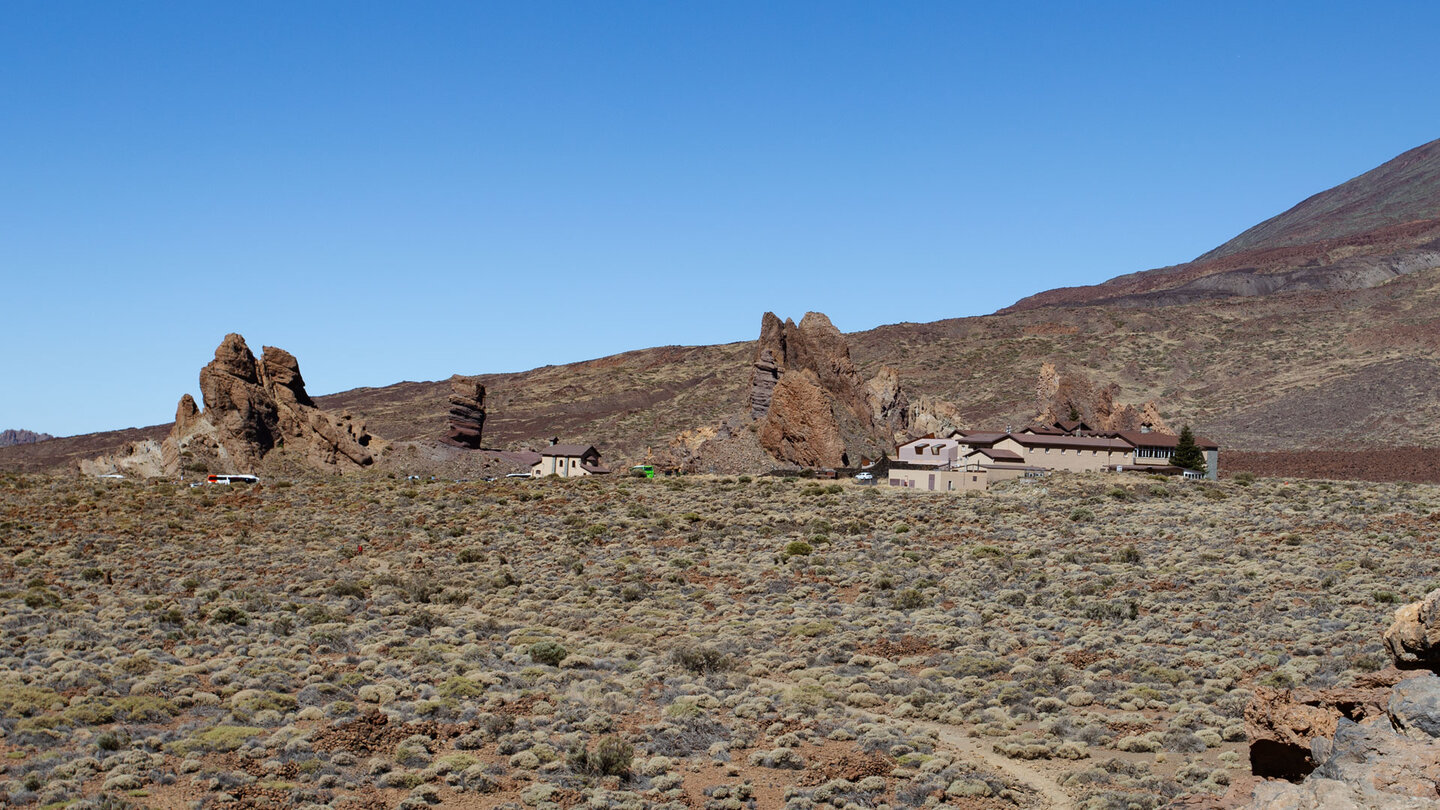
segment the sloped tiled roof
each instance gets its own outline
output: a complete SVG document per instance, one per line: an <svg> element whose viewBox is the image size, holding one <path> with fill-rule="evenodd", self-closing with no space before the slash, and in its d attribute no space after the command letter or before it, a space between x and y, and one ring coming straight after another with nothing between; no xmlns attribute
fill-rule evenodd
<svg viewBox="0 0 1440 810"><path fill-rule="evenodd" d="M533 451L525 450L520 451L501 451L498 455L504 459L527 467L532 466L541 460L540 454Z"/></svg>
<svg viewBox="0 0 1440 810"><path fill-rule="evenodd" d="M1156 432L1145 433L1138 431L1121 431L1113 434L1135 447L1145 446L1150 447L1175 448L1178 443L1178 436L1172 434ZM1194 439L1197 446L1203 450L1218 449L1218 444L1196 434Z"/></svg>
<svg viewBox="0 0 1440 810"><path fill-rule="evenodd" d="M1001 461L1023 461L1023 457L1015 452L1003 449L987 448L978 448L967 455L974 455L979 454L991 459Z"/></svg>
<svg viewBox="0 0 1440 810"><path fill-rule="evenodd" d="M564 444L557 444L542 448L539 452L541 456L558 457L581 457L593 453L599 454L592 445Z"/></svg>
<svg viewBox="0 0 1440 810"><path fill-rule="evenodd" d="M961 431L957 437L963 443L974 446L994 444L996 442L1010 434L1002 432L984 431Z"/></svg>
<svg viewBox="0 0 1440 810"><path fill-rule="evenodd" d="M1133 445L1116 438L1062 435L1058 436L1036 435L1014 435L1010 437L1023 446L1032 447L1045 447L1084 450L1129 451Z"/></svg>

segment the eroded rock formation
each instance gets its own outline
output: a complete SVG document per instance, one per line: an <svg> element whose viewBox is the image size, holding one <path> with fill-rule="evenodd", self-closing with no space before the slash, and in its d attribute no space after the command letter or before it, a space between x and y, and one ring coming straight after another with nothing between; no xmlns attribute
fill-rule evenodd
<svg viewBox="0 0 1440 810"><path fill-rule="evenodd" d="M1324 808L1382 809L1440 807L1440 679L1434 672L1433 642L1434 608L1440 601L1440 589L1420 601L1401 608L1384 638L1395 664L1422 670L1407 672L1392 668L1359 679L1353 688L1313 690L1271 690L1260 687L1245 714L1254 774L1304 780L1297 783L1269 782L1255 788L1249 807L1253 810L1320 810Z"/></svg>
<svg viewBox="0 0 1440 810"><path fill-rule="evenodd" d="M1342 718L1357 721L1382 715L1389 696L1389 687L1404 676L1398 671L1392 669L1370 677L1363 685L1346 688L1314 689L1276 689L1260 686L1255 687L1253 698L1245 711L1246 730L1249 741L1252 772L1261 776L1300 779L1313 770L1312 744L1314 740L1333 736Z"/></svg>
<svg viewBox="0 0 1440 810"><path fill-rule="evenodd" d="M886 367L872 381L863 379L852 360L847 339L823 313L807 312L798 325L768 312L762 317L762 328L752 364L749 404L751 418L757 422L759 441L765 450L781 462L810 467L840 467L858 463L861 457L877 458L891 449L897 433L908 427L908 403L895 370Z"/></svg>
<svg viewBox="0 0 1440 810"><path fill-rule="evenodd" d="M216 350L214 359L201 370L199 380L205 407L202 411L188 393L178 401L174 425L164 442L130 443L119 453L80 463L82 473L120 472L146 476L178 474L184 472L253 472L272 451L284 447L287 457L307 468L338 472L369 466L385 443L370 434L364 423L347 412L333 413L317 408L306 391L296 358L282 349L267 346L258 360L239 334L228 334Z"/></svg>
<svg viewBox="0 0 1440 810"><path fill-rule="evenodd" d="M373 440L364 423L347 412L331 413L317 408L306 391L296 358L280 348L264 346L261 360L257 360L240 335L231 333L218 346L214 359L199 373L204 410L196 414L194 400L183 396L177 408L176 424L168 439L178 463L239 472L255 468L266 455L281 445L306 466L335 472L361 468L373 463Z"/></svg>
<svg viewBox="0 0 1440 810"><path fill-rule="evenodd" d="M472 449L480 449L486 412L484 407L486 390L484 385L471 378L455 377L452 381L452 394L449 399L449 409L447 419L448 429L443 441L456 446Z"/></svg>
<svg viewBox="0 0 1440 810"><path fill-rule="evenodd" d="M1080 373L1072 372L1062 375L1053 364L1044 361L1038 374L1036 386L1036 422L1047 425L1062 420L1078 419L1097 431L1115 431L1138 430L1146 422L1159 432L1172 433L1161 416L1156 402L1152 400L1137 405L1117 403L1122 388L1117 384L1099 385Z"/></svg>
<svg viewBox="0 0 1440 810"><path fill-rule="evenodd" d="M1394 623L1383 635L1384 645L1398 667L1440 670L1440 589L1427 595L1423 600L1409 604L1397 610Z"/></svg>
<svg viewBox="0 0 1440 810"><path fill-rule="evenodd" d="M685 470L714 472L747 472L772 464L807 467L849 467L882 457L893 450L896 443L918 435L947 432L961 426L958 409L941 399L930 397L909 398L894 367L882 367L872 379L865 379L854 364L846 338L822 313L808 312L798 324L766 312L762 318L761 333L751 360L749 389L745 410L728 416L716 426L696 428L677 436L669 448Z"/></svg>
<svg viewBox="0 0 1440 810"><path fill-rule="evenodd" d="M777 458L805 467L844 466L849 462L842 430L831 401L811 370L800 369L784 375L775 387L772 406L759 428L759 438L762 446Z"/></svg>
<svg viewBox="0 0 1440 810"><path fill-rule="evenodd" d="M867 404L872 420L882 436L887 436L893 440L908 429L913 421L910 400L901 386L898 371L891 366L882 366L880 372L873 378L866 382L864 388Z"/></svg>
<svg viewBox="0 0 1440 810"><path fill-rule="evenodd" d="M946 400L931 396L921 395L909 400L907 412L906 438L915 438L927 435L948 436L955 431L965 427L965 422L957 406Z"/></svg>
<svg viewBox="0 0 1440 810"><path fill-rule="evenodd" d="M232 333L226 336L216 351L214 359L200 371L199 382L205 409L201 415L202 422L211 429L192 430L188 435L172 432L170 439L194 454L203 454L235 466L235 473L257 467L262 457L279 443L279 408L276 398L262 383L261 365L240 335ZM183 398L176 411L184 410Z"/></svg>
<svg viewBox="0 0 1440 810"><path fill-rule="evenodd" d="M773 353L769 348L764 348L758 355L753 364L750 399L750 417L756 420L763 419L769 412L773 398L773 392L778 383L781 369L777 363Z"/></svg>

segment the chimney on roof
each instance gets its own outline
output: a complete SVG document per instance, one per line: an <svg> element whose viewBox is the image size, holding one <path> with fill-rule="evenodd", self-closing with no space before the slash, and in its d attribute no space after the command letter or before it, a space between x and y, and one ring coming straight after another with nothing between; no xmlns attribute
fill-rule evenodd
<svg viewBox="0 0 1440 810"><path fill-rule="evenodd" d="M1011 425L1007 425L1005 431L1007 435L1011 434L1012 430L1012 426Z"/></svg>
<svg viewBox="0 0 1440 810"><path fill-rule="evenodd" d="M1140 427L1140 432L1143 434L1147 434L1151 432L1152 427L1152 423L1148 422L1143 422Z"/></svg>
<svg viewBox="0 0 1440 810"><path fill-rule="evenodd" d="M552 437L549 441L549 446L554 446L558 444L558 437Z"/></svg>

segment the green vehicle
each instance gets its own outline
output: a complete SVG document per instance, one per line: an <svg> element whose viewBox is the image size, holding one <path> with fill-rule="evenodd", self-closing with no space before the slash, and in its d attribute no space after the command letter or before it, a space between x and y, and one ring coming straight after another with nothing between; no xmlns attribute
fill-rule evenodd
<svg viewBox="0 0 1440 810"><path fill-rule="evenodd" d="M652 480L655 476L655 469L653 465L646 465L636 465L631 468L631 475L637 477L643 477Z"/></svg>

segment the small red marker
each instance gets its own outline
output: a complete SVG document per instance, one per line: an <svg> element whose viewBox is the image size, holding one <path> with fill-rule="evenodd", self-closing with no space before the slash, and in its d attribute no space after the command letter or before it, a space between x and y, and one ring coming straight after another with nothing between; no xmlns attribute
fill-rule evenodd
<svg viewBox="0 0 1440 810"><path fill-rule="evenodd" d="M357 543L357 554L363 554L363 545L358 545Z"/></svg>

